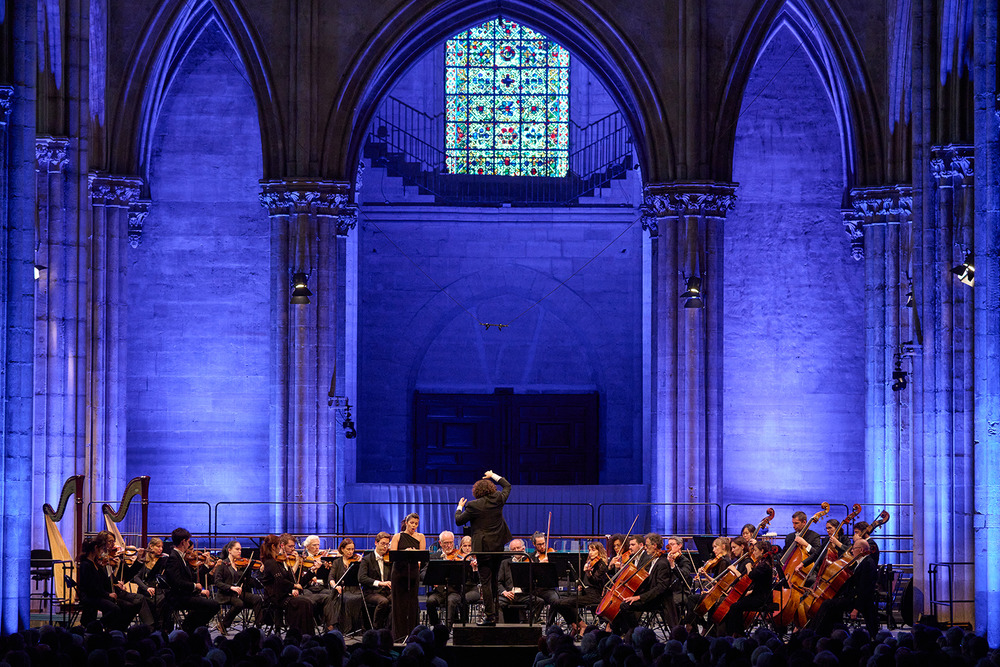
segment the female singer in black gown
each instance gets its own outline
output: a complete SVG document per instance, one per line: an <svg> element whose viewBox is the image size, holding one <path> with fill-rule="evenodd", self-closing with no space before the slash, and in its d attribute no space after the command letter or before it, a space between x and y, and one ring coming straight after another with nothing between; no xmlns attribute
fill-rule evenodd
<svg viewBox="0 0 1000 667"><path fill-rule="evenodd" d="M405 640L417 623L419 615L419 602L418 597L420 564L393 563L390 576L391 584L392 631L395 641ZM419 524L419 516L413 512L404 518L400 532L393 536L390 543L390 551L419 550L426 550L426 536L416 531Z"/></svg>

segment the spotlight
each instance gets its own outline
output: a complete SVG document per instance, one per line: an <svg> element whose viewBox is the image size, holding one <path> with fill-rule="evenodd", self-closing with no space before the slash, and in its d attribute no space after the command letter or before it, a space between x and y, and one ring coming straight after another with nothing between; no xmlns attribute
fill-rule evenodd
<svg viewBox="0 0 1000 667"><path fill-rule="evenodd" d="M41 279L42 271L47 270L47 267L39 264L35 264L33 268L33 273L35 281Z"/></svg>
<svg viewBox="0 0 1000 667"><path fill-rule="evenodd" d="M308 275L304 273L294 273L292 280L292 291L290 303L299 305L311 303L309 298L313 293L307 288Z"/></svg>
<svg viewBox="0 0 1000 667"><path fill-rule="evenodd" d="M687 291L681 294L680 298L685 299L684 308L701 308L704 306L701 289L701 279L697 276L691 276L687 281Z"/></svg>
<svg viewBox="0 0 1000 667"><path fill-rule="evenodd" d="M973 257L971 253L968 253L963 263L951 269L951 272L955 274L961 282L971 287L974 286L974 272Z"/></svg>
<svg viewBox="0 0 1000 667"><path fill-rule="evenodd" d="M893 383L891 387L894 392L904 390L907 386L907 372L903 371L901 367L901 363L897 360L895 366L892 376Z"/></svg>

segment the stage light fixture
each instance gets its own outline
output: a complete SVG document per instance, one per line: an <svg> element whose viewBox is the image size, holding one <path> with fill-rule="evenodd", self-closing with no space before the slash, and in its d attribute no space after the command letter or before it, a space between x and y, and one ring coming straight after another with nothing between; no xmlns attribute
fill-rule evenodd
<svg viewBox="0 0 1000 667"><path fill-rule="evenodd" d="M290 303L300 305L309 304L312 293L307 287L308 275L302 272L293 274L292 283L292 291Z"/></svg>
<svg viewBox="0 0 1000 667"><path fill-rule="evenodd" d="M680 298L685 299L684 308L704 308L703 296L701 290L701 278L697 276L692 276L687 279L687 291L681 294Z"/></svg>
<svg viewBox="0 0 1000 667"><path fill-rule="evenodd" d="M974 272L973 257L971 253L968 253L963 263L958 265L951 270L959 279L963 283L971 287L974 287Z"/></svg>
<svg viewBox="0 0 1000 667"><path fill-rule="evenodd" d="M898 359L894 364L894 369L892 376L893 383L891 387L894 392L900 391L906 388L908 383L907 376L908 376L907 372L903 371L901 367L901 363Z"/></svg>

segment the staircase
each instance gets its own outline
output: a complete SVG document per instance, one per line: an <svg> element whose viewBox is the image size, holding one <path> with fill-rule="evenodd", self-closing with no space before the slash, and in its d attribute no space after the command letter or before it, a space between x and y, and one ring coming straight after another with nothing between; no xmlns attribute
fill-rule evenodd
<svg viewBox="0 0 1000 667"><path fill-rule="evenodd" d="M505 204L532 205L570 205L580 203L581 198L601 197L601 190L626 177L633 166L632 139L619 111L583 127L570 123L570 146L579 147L569 153L569 172L562 178L539 177L485 176L448 173L446 168L442 116L432 117L390 96L382 104L373 119L363 153L373 168L384 168L387 174L401 179L404 186L415 188L417 195L433 196L435 203L455 205L488 205Z"/></svg>

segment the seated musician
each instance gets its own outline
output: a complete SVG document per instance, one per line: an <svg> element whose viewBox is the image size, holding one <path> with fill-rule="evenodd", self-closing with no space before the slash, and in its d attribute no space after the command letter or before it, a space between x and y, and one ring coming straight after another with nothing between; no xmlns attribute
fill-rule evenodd
<svg viewBox="0 0 1000 667"><path fill-rule="evenodd" d="M579 617L579 608L598 605L601 601L604 587L609 582L608 571L608 560L604 545L594 540L588 544L588 558L582 569L581 577L575 590L559 596L558 602L551 607L552 615L561 614L576 636L582 636L586 628L586 624Z"/></svg>
<svg viewBox="0 0 1000 667"><path fill-rule="evenodd" d="M426 606L429 624L433 627L440 624L439 607L447 605L447 616L450 626L459 616L459 608L462 603L462 593L463 581L458 581L447 586L443 585L436 585L426 597ZM460 552L455 545L455 534L447 530L440 533L438 543L441 549L432 553L431 560L440 560L459 561L462 557Z"/></svg>
<svg viewBox="0 0 1000 667"><path fill-rule="evenodd" d="M299 583L303 586L302 596L310 601L314 608L314 616L319 622L321 627L332 630L334 626L335 607L334 600L334 592L329 583L331 563L323 561L326 552L320 550L320 538L316 535L311 535L306 537L303 543L304 548L303 561L297 574Z"/></svg>
<svg viewBox="0 0 1000 667"><path fill-rule="evenodd" d="M174 548L166 560L164 576L168 588L165 598L165 603L169 610L186 610L186 614L181 628L190 634L198 627L206 625L219 611L220 607L216 601L210 598L210 591L196 580L196 574L184 557L195 551L190 532L180 527L171 532L171 541Z"/></svg>
<svg viewBox="0 0 1000 667"><path fill-rule="evenodd" d="M359 565L359 582L363 591L365 604L369 607L374 607L372 623L374 629L388 628L391 610L391 565L387 560L391 537L386 531L377 533L375 549L363 557Z"/></svg>
<svg viewBox="0 0 1000 667"><path fill-rule="evenodd" d="M833 597L822 604L813 622L819 635L828 636L836 624L841 621L845 612L854 610L864 617L866 628L870 635L874 638L879 626L876 603L876 584L877 566L875 560L871 556L869 544L865 539L857 539L851 547L850 554L853 559L853 574Z"/></svg>
<svg viewBox="0 0 1000 667"><path fill-rule="evenodd" d="M138 605L137 620L144 625L151 627L154 621L150 606L147 602L147 598L138 592L138 586L131 580L142 566L138 561L139 552L133 547L121 547L116 541L115 535L108 530L99 532L97 537L105 539L105 553L109 555L105 568L119 603L130 607L134 605Z"/></svg>
<svg viewBox="0 0 1000 667"><path fill-rule="evenodd" d="M840 529L840 522L836 519L827 519L826 524L827 537L821 541L821 548L813 551L796 567L796 571L803 572L809 569L811 565L819 560L821 555L826 559L835 560L843 555L848 550L848 545L844 543L844 537ZM812 567L805 581L806 586L811 586L820 568Z"/></svg>
<svg viewBox="0 0 1000 667"><path fill-rule="evenodd" d="M610 558L609 565L609 572L612 576L618 572L624 565L630 561L637 562L637 554L643 553L643 549L644 541L642 536L634 535L630 535L627 539L627 550L621 553L617 553Z"/></svg>
<svg viewBox="0 0 1000 667"><path fill-rule="evenodd" d="M464 535L461 541L460 550L463 559L468 565L465 571L466 576L463 588L463 604L460 609L462 623L467 623L469 614L469 606L481 600L481 593L479 589L479 581L478 562L476 557L472 553L472 537L469 535Z"/></svg>
<svg viewBox="0 0 1000 667"><path fill-rule="evenodd" d="M864 521L859 521L854 524L853 535L853 541L863 539L867 542L869 549L869 553L867 557L872 559L876 567L880 564L880 551L875 541L869 536L865 538L865 533L869 530L870 524Z"/></svg>
<svg viewBox="0 0 1000 667"><path fill-rule="evenodd" d="M223 548L223 555L216 567L214 573L214 584L216 588L216 601L221 604L227 604L231 607L219 622L218 629L221 635L226 636L229 628L236 617L247 607L252 608L255 620L259 614L262 598L249 590L244 581L249 577L243 577L250 564L238 563L242 556L241 544L237 541L231 541Z"/></svg>
<svg viewBox="0 0 1000 667"><path fill-rule="evenodd" d="M528 562L523 541L519 539L513 539L509 545L509 551L513 553L510 559L502 560L497 577L497 583L499 594L499 605L505 623L518 623L518 617L517 610L511 609L512 605L529 605L531 601L529 594L518 587L515 587L510 563Z"/></svg>
<svg viewBox="0 0 1000 667"><path fill-rule="evenodd" d="M731 636L740 636L745 632L744 619L744 612L751 612L762 611L769 609L773 598L774 567L771 554L771 543L765 539L758 538L751 547L751 558L755 564L748 575L743 575L750 577L750 584L744 595L731 605L723 621L726 633Z"/></svg>
<svg viewBox="0 0 1000 667"><path fill-rule="evenodd" d="M83 610L84 622L90 621L91 613L95 618L97 610L101 612L103 622L108 629L125 630L139 612L139 605L133 601L120 598L107 571L110 558L107 548L108 543L103 532L94 537L85 539L83 543L77 565L77 586L80 604Z"/></svg>
<svg viewBox="0 0 1000 667"><path fill-rule="evenodd" d="M344 581L349 569L358 567L361 556L355 553L355 544L351 538L343 538L339 545L340 557L335 559L331 567L330 580L335 592L334 603L334 625L345 635L352 632L363 629L363 620L366 613L364 598L359 585L347 585Z"/></svg>
<svg viewBox="0 0 1000 667"><path fill-rule="evenodd" d="M314 627L312 603L302 595L302 586L297 583L294 568L297 558L295 552L295 540L289 533L276 536L270 533L264 540L261 547L263 566L262 582L265 590L265 601L275 609L284 612L284 621L287 626L297 629L304 634L312 634Z"/></svg>
<svg viewBox="0 0 1000 667"><path fill-rule="evenodd" d="M137 586L138 593L146 598L147 604L152 613L156 627L162 627L164 623L164 592L159 584L163 574L167 556L163 554L164 543L162 539L153 536L149 541L141 559L141 566L131 579Z"/></svg>
<svg viewBox="0 0 1000 667"><path fill-rule="evenodd" d="M786 536L785 543L784 552L788 553L794 543L803 548L810 557L821 550L821 536L810 528L806 529L809 518L803 511L796 511L792 516L792 521L793 531Z"/></svg>
<svg viewBox="0 0 1000 667"><path fill-rule="evenodd" d="M731 556L731 564L737 566L741 575L748 574L753 566L752 560L749 556L750 544L743 536L731 540L730 544Z"/></svg>
<svg viewBox="0 0 1000 667"><path fill-rule="evenodd" d="M715 539L712 545L713 557L695 572L694 586L702 592L688 596L688 610L682 621L686 625L692 626L701 625L704 619L700 618L696 611L700 603L711 588L717 578L729 568L733 561L732 539L723 536ZM740 541L745 542L742 538L735 538ZM742 554L742 546L738 547Z"/></svg>
<svg viewBox="0 0 1000 667"><path fill-rule="evenodd" d="M678 624L682 615L688 607L688 597L691 591L694 572L694 565L690 556L686 556L683 552L683 539L672 535L667 542L667 551L665 556L672 579L670 587L673 594L668 598L665 613L666 621L669 628Z"/></svg>
<svg viewBox="0 0 1000 667"><path fill-rule="evenodd" d="M533 591L534 596L538 601L536 604L539 614L542 608L548 608L546 620L546 626L551 625L553 621L553 616L552 605L559 603L559 596L557 592L554 588L538 588ZM549 548L546 535L544 533L536 531L532 536L533 552L530 557L534 562L541 563L549 563L548 554L555 550Z"/></svg>
<svg viewBox="0 0 1000 667"><path fill-rule="evenodd" d="M633 595L624 598L612 625L612 631L619 635L637 626L639 620L635 612L652 611L662 614L666 612L668 605L672 605L674 575L666 557L662 555L663 539L658 533L648 533L644 539L644 555L639 566L648 573Z"/></svg>

